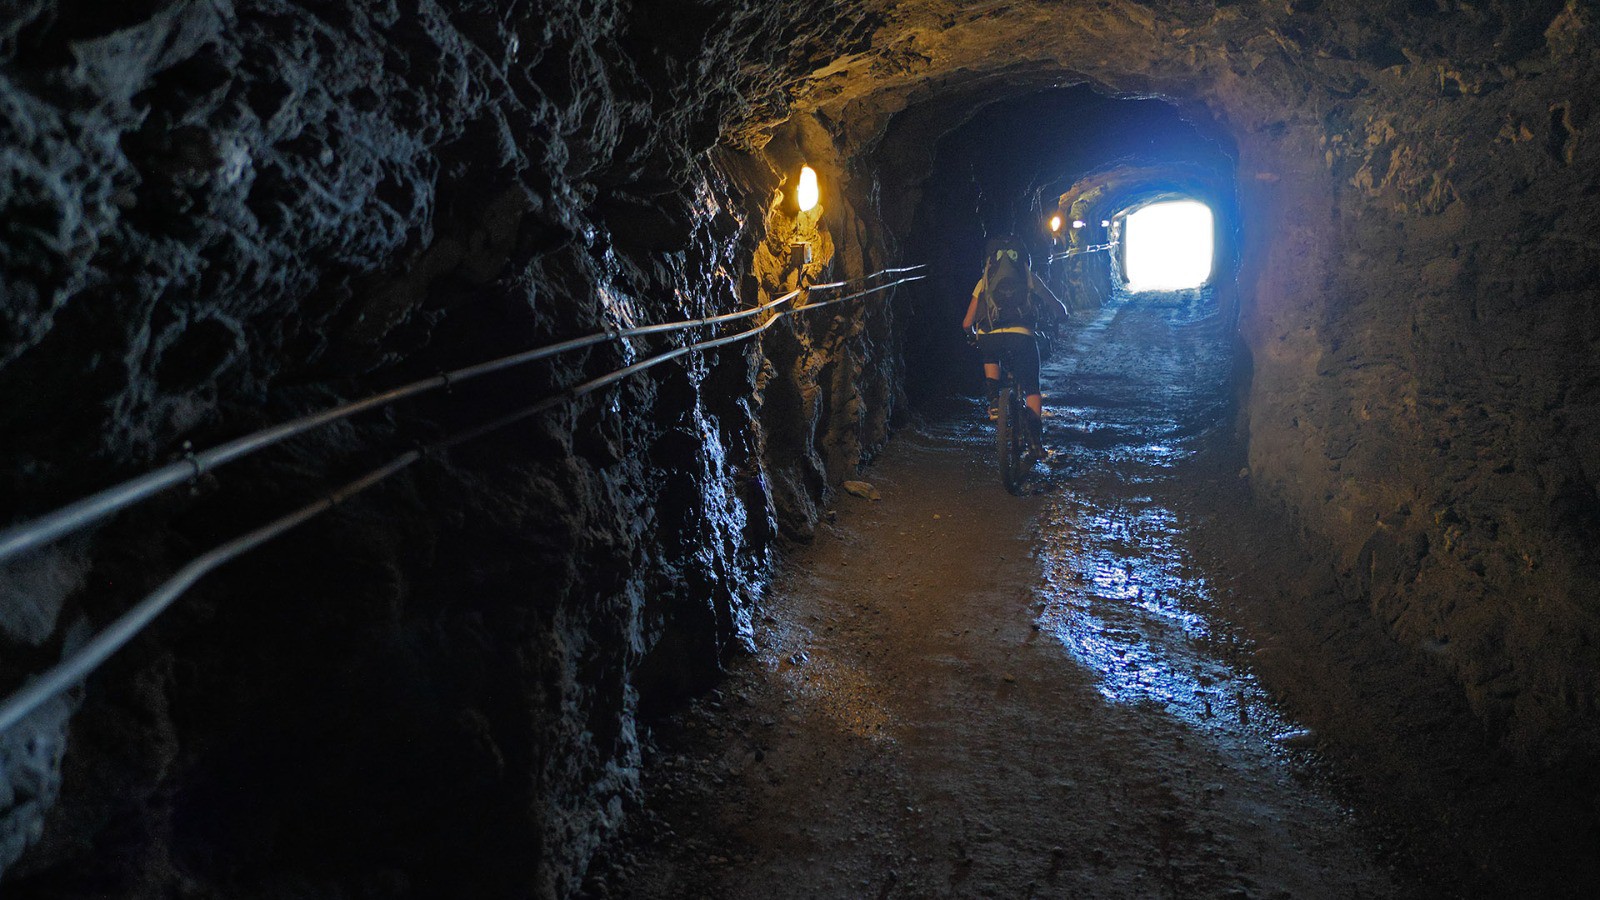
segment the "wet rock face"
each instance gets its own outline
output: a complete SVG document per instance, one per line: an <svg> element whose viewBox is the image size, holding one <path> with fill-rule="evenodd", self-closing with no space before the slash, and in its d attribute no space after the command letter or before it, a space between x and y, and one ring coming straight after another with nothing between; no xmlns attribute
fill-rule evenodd
<svg viewBox="0 0 1600 900"><path fill-rule="evenodd" d="M1551 763L1592 757L1598 745L1592 698L1597 684L1593 587L1600 570L1600 472L1595 455L1597 354L1592 253L1572 246L1572 228L1589 229L1596 214L1593 177L1573 162L1584 150L1557 126L1572 97L1589 93L1595 77L1592 27L1581 12L1548 5L1511 18L1489 44L1485 24L1442 31L1450 55L1426 71L1414 64L1381 71L1372 94L1330 107L1316 149L1332 206L1321 215L1303 187L1277 185L1262 192L1300 197L1295 231L1263 270L1255 314L1244 324L1257 353L1250 414L1252 464L1263 474L1258 490L1278 498L1326 537L1341 562L1347 585L1400 640L1435 656L1457 675L1474 706L1521 755ZM1589 43L1576 55L1567 43L1576 33ZM1292 266L1296 252L1318 262Z"/></svg>
<svg viewBox="0 0 1600 900"><path fill-rule="evenodd" d="M6 521L42 511L182 452L419 377L578 334L728 311L773 296L783 272L758 272L763 245L790 217L779 197L799 158L798 138L770 139L751 111L772 108L784 68L743 65L782 39L796 65L852 41L862 15L818 12L802 23L780 5L632 9L620 3L149 3L23 3L0 23L0 476ZM735 349L693 358L447 452L208 579L89 683L0 740L0 863L8 896L158 896L177 884L228 895L564 895L637 793L639 712L701 687L745 639L778 521L802 535L815 520L817 498L883 442L895 388L887 314L881 307L773 328L770 353ZM602 346L347 422L250 460L8 567L0 600L0 682L8 691L215 542L305 502L393 455L674 345L671 339ZM871 191L834 195L810 227L822 247L808 276L856 275L883 257L852 207ZM809 393L785 430L772 428L774 396Z"/></svg>

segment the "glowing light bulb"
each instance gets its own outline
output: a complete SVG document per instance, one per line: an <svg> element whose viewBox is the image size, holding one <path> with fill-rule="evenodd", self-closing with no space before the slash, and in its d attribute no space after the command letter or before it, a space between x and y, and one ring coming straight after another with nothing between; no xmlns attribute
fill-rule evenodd
<svg viewBox="0 0 1600 900"><path fill-rule="evenodd" d="M1063 221L1061 215L1053 215L1049 221L1049 227L1051 232L1060 232Z"/></svg>
<svg viewBox="0 0 1600 900"><path fill-rule="evenodd" d="M820 189L816 172L810 166L803 166L801 170L797 188L796 197L800 211L805 212L810 211L818 205L820 198Z"/></svg>
<svg viewBox="0 0 1600 900"><path fill-rule="evenodd" d="M1082 220L1074 220L1072 223L1072 228L1077 229L1081 229L1085 227L1087 223Z"/></svg>

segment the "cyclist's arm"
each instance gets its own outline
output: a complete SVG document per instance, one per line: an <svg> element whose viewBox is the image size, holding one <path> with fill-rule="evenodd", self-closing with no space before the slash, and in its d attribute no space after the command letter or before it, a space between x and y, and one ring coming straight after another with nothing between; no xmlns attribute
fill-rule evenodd
<svg viewBox="0 0 1600 900"><path fill-rule="evenodd" d="M962 326L963 330L972 330L976 321L979 298L980 298L983 286L983 281L981 278L973 291L969 306L963 319Z"/></svg>

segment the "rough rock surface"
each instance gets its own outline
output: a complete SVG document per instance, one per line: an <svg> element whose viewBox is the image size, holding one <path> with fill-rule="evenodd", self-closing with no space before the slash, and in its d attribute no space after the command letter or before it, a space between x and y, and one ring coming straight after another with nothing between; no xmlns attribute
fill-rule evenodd
<svg viewBox="0 0 1600 900"><path fill-rule="evenodd" d="M741 129L782 71L742 64L775 40L834 47L851 22L817 15L798 25L781 7L637 9L625 4L156 2L107 8L64 2L7 7L0 40L0 431L6 519L32 515L182 452L417 377L581 333L727 311L775 296L782 266L760 276L764 242L788 243L783 187L798 166L798 136L757 147ZM886 306L845 306L771 329L764 348L701 355L452 451L209 579L77 693L9 732L1 749L0 858L9 896L163 896L176 887L227 895L565 894L637 792L636 712L703 685L747 635L776 521L801 534L815 521L814 500L884 441L897 379ZM1 612L0 677L8 689L61 656L73 628L104 624L196 552L347 479L413 442L430 440L673 344L656 340L600 347L350 421L238 465L8 568ZM861 276L881 255L840 192L805 224L819 247L808 278Z"/></svg>

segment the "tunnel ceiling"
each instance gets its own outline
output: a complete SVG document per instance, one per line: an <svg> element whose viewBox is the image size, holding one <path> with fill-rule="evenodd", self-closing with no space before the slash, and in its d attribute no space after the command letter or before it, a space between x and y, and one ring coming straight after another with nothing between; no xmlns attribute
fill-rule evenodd
<svg viewBox="0 0 1600 900"><path fill-rule="evenodd" d="M1232 171L1190 163L1171 163L1159 166L1114 165L1084 176L1060 195L1059 204L1064 210L1081 210L1086 218L1108 219L1126 215L1146 206L1167 201L1190 199L1200 200L1213 208L1226 211L1233 190Z"/></svg>
<svg viewBox="0 0 1600 900"><path fill-rule="evenodd" d="M962 120L961 107L1045 87L1088 82L1125 96L1164 96L1187 107L1202 106L1232 130L1249 130L1292 119L1318 117L1330 103L1407 87L1419 70L1427 70L1428 80L1478 92L1514 74L1500 67L1539 67L1547 30L1570 31L1582 23L1578 14L1560 18L1565 2L1463 4L1406 0L1391 2L1139 2L1132 0L1036 3L872 2L839 5L868 14L854 23L877 22L867 49L830 58L799 76L787 89L793 111L822 113L855 142L871 142L894 112L933 96L950 108L952 124Z"/></svg>
<svg viewBox="0 0 1600 900"><path fill-rule="evenodd" d="M1084 84L994 97L994 91L962 91L949 98L927 98L893 117L872 158L876 177L894 187L885 201L885 213L891 223L901 222L900 207L923 193L950 189L951 183L978 176L987 182L986 192L1010 192L1036 216L1054 204L1054 198L1086 173L1121 166L1165 167L1178 179L1187 173L1212 172L1206 180L1218 184L1231 178L1234 161L1227 136L1209 135L1182 117L1172 104L1155 100L1125 100L1109 96ZM1023 231L1036 227L1037 221L987 221L988 230ZM943 168L935 181L924 182L933 172L936 157Z"/></svg>

